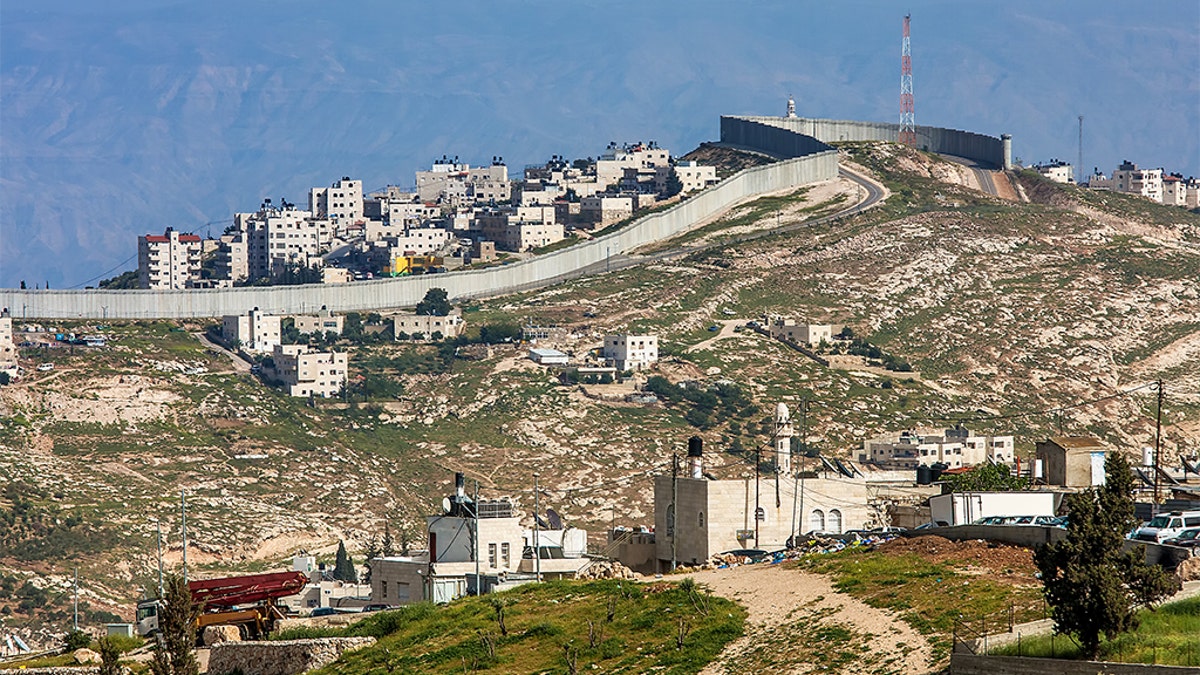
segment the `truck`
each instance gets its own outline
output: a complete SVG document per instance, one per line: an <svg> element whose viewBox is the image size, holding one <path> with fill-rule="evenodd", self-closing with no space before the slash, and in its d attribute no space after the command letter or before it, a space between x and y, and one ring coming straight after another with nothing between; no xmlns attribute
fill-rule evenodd
<svg viewBox="0 0 1200 675"><path fill-rule="evenodd" d="M193 600L201 610L196 622L197 636L208 626L231 625L238 627L242 639L260 639L274 630L275 621L285 616L275 603L278 599L299 593L309 581L305 573L293 571L191 581L187 584ZM163 602L157 597L138 601L136 616L138 635L148 637L159 632L158 616Z"/></svg>

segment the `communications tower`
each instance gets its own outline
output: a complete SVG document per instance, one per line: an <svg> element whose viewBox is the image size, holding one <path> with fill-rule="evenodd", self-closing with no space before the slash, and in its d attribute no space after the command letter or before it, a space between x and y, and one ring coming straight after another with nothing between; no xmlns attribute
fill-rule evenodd
<svg viewBox="0 0 1200 675"><path fill-rule="evenodd" d="M902 54L901 59L902 68L900 94L900 108L899 143L916 147L913 85L910 46L910 15L906 15L903 20Z"/></svg>

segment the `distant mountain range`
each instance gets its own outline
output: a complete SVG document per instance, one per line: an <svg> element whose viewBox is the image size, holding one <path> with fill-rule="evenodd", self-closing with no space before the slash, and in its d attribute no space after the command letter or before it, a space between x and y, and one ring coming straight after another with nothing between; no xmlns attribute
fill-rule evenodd
<svg viewBox="0 0 1200 675"><path fill-rule="evenodd" d="M901 8L886 3L759 3L753 7L712 1L665 3L606 2L428 3L228 2L199 3L120 0L99 4L76 0L0 7L0 285L81 286L136 266L136 235L166 228L219 235L235 211L253 210L265 196L305 203L307 190L352 175L371 187L412 184L414 171L446 153L476 165L502 155L514 171L553 155L595 156L611 141L654 140L680 154L717 137L719 114L782 114L789 93L804 116L891 120L898 114ZM925 0L911 2L917 122L990 133L1013 133L1017 155L1028 161L1076 158L1077 114L1085 114L1085 166L1110 171L1121 159L1200 175L1200 6L1018 2L984 5Z"/></svg>

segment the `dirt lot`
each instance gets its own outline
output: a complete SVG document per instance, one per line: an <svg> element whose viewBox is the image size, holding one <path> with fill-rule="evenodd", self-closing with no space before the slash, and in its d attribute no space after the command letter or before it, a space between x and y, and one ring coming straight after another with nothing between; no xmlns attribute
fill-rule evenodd
<svg viewBox="0 0 1200 675"><path fill-rule="evenodd" d="M924 673L930 670L930 648L923 636L890 612L874 608L836 591L826 577L776 565L758 564L700 572L691 575L697 583L707 586L717 595L737 601L748 609L747 634L732 643L718 659L703 670L701 675L719 675L743 672L739 663L746 656L761 650L781 650L780 634L772 628L806 614L825 622L852 626L869 638L866 657L837 668L839 673L872 673L885 672ZM777 663L770 672L804 673L819 669L818 663ZM894 659L891 668L882 664Z"/></svg>
<svg viewBox="0 0 1200 675"><path fill-rule="evenodd" d="M939 536L931 535L911 538L898 538L880 545L879 550L895 555L910 553L932 562L948 562L952 564L965 565L962 569L966 572L991 575L994 579L1016 584L1028 584L1035 571L1031 549L979 540L955 542Z"/></svg>

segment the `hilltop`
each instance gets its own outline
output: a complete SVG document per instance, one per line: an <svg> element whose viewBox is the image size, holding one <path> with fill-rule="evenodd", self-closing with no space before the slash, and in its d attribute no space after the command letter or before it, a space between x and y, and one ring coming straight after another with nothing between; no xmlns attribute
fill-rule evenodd
<svg viewBox="0 0 1200 675"><path fill-rule="evenodd" d="M105 328L112 340L104 350L41 350L23 354L26 367L48 360L57 367L0 390L0 572L8 589L47 585L46 599L18 608L25 595L0 593L9 625L64 621L65 578L77 563L88 603L129 617L138 586L147 586L154 563L154 517L163 518L170 563L179 560L178 491L188 490L189 560L206 572L276 567L301 548L329 557L341 537L359 560L367 538L388 523L416 538L417 524L448 493L453 470L464 470L490 496L530 497L533 471L540 471L552 505L571 523L599 533L611 523L651 524L650 472L664 468L691 433L707 437L721 475L752 473L752 449L767 440L762 424L777 401L812 400L807 441L828 455L853 456L864 437L880 432L961 421L984 432L1015 434L1019 453L1053 430L1096 434L1118 448L1134 451L1153 437L1151 390L1049 414L1030 414L1104 398L1160 377L1166 381L1170 407L1164 418L1166 458L1196 452L1200 428L1200 216L1123 195L1083 191L1019 173L996 198L977 190L968 171L930 155L887 144L843 145L843 160L878 179L891 194L885 204L861 214L805 225L854 198L854 186L837 181L761 198L655 249L672 255L655 263L465 306L468 325L556 325L567 329L562 348L584 351L610 330L659 334L664 358L655 373L673 382L725 383L715 404L698 415L686 401L649 405L622 402L620 385L563 385L508 343L479 360L461 359L436 346L401 343L349 345L351 373L379 384L349 404L288 398L260 384L200 340L205 323L119 322ZM845 325L920 373L830 369L753 331L733 329L768 312ZM80 331L86 326L61 321L55 328Z"/></svg>

